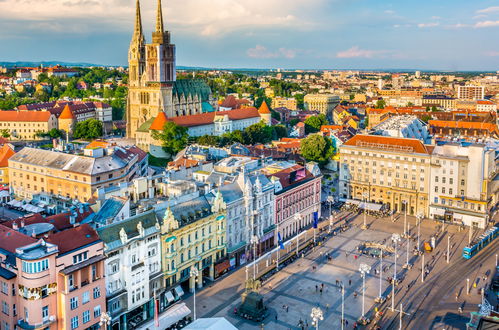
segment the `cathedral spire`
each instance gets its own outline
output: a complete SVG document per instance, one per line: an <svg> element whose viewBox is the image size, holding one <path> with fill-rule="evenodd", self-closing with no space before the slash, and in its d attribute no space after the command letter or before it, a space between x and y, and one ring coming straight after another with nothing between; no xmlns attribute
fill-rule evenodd
<svg viewBox="0 0 499 330"><path fill-rule="evenodd" d="M159 34L163 34L164 32L163 16L162 11L162 1L160 0L158 0L157 7L156 29L155 32Z"/></svg>
<svg viewBox="0 0 499 330"><path fill-rule="evenodd" d="M140 41L144 39L142 25L141 16L140 5L140 1L138 0L136 2L136 11L135 26L133 38L134 41Z"/></svg>

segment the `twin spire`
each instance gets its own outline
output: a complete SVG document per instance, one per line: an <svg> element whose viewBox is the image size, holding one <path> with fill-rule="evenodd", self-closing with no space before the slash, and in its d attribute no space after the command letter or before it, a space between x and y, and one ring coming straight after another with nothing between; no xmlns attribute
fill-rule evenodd
<svg viewBox="0 0 499 330"><path fill-rule="evenodd" d="M157 5L156 30L153 33L153 42L159 42L163 39L164 31L164 27L162 9L162 1L158 0ZM136 0L136 12L135 27L133 39L135 40L139 39L139 41L143 41L144 39L142 26L140 6L140 0Z"/></svg>

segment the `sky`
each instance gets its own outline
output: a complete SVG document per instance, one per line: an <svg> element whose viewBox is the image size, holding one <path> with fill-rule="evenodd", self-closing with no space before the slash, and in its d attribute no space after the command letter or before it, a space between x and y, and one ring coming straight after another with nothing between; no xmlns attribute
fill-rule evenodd
<svg viewBox="0 0 499 330"><path fill-rule="evenodd" d="M234 0L163 0L163 11L166 28L172 32L172 41L177 45L177 65L225 68L367 69L404 69L458 71L472 70L499 71L499 0ZM135 14L135 0L0 0L0 61L50 61L83 62L107 65L126 65ZM148 42L155 23L156 0L141 0L143 26Z"/></svg>

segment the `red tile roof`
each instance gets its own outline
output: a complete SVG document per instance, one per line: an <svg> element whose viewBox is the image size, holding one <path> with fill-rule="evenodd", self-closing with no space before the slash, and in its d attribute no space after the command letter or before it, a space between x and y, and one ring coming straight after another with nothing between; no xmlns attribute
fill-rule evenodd
<svg viewBox="0 0 499 330"><path fill-rule="evenodd" d="M27 225L39 223L49 223L53 225L55 229L59 231L73 227L73 224L70 223L70 212L66 212L58 214L49 216L44 218L41 214L37 213L27 217L23 217L7 221L2 224L8 227L12 228L14 221L20 228L21 224L21 221L24 221L24 225ZM83 213L81 213L76 209L76 217L75 222L80 222L94 212L89 207L87 210L83 210Z"/></svg>
<svg viewBox="0 0 499 330"><path fill-rule="evenodd" d="M457 121L430 120L427 124L431 127L451 128L472 129L486 130L490 132L498 132L498 128L496 124L490 123L477 122Z"/></svg>
<svg viewBox="0 0 499 330"><path fill-rule="evenodd" d="M54 244L58 246L59 253L62 254L75 250L87 245L100 241L100 239L96 231L88 224L84 224L70 229L68 229L51 235L45 240L48 242Z"/></svg>
<svg viewBox="0 0 499 330"><path fill-rule="evenodd" d="M406 153L414 153L429 154L428 150L424 144L420 140L416 139L402 138L390 137L374 135L356 135L352 138L343 144L349 146L354 146L391 151Z"/></svg>
<svg viewBox="0 0 499 330"><path fill-rule="evenodd" d="M0 167L7 167L8 165L8 159L15 154L15 152L13 149L12 150L8 144L4 144L4 145L0 147Z"/></svg>
<svg viewBox="0 0 499 330"><path fill-rule="evenodd" d="M265 101L263 101L259 109L258 110L259 113L262 114L271 114L271 113Z"/></svg>
<svg viewBox="0 0 499 330"><path fill-rule="evenodd" d="M154 120L150 127L151 130L163 130L164 126L168 120L167 116L166 115L162 110Z"/></svg>
<svg viewBox="0 0 499 330"><path fill-rule="evenodd" d="M74 119L74 115L69 105L67 103L59 117L59 119Z"/></svg>
<svg viewBox="0 0 499 330"><path fill-rule="evenodd" d="M2 249L15 254L16 247L17 248L28 245L36 242L37 240L31 237L21 233L17 231L7 227L2 224L0 226L0 249Z"/></svg>
<svg viewBox="0 0 499 330"><path fill-rule="evenodd" d="M46 111L0 111L0 122L48 122L51 115L51 113Z"/></svg>
<svg viewBox="0 0 499 330"><path fill-rule="evenodd" d="M172 121L178 125L186 127L192 127L196 126L212 124L214 122L215 116L222 116L227 115L230 120L239 120L251 118L260 117L257 109L253 107L249 108L246 108L224 111L205 113L190 115L168 118L166 119ZM158 126L155 125L153 129L154 120L152 125L151 123L150 129L156 130Z"/></svg>

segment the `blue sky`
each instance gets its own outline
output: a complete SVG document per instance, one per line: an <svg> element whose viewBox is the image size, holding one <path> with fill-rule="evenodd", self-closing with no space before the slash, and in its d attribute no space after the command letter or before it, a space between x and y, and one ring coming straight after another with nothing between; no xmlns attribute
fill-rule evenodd
<svg viewBox="0 0 499 330"><path fill-rule="evenodd" d="M298 0L163 0L165 22L177 47L177 64L181 65L210 67L368 69L398 68L440 70L499 70L499 0L493 0ZM133 28L135 0L0 0L0 61L33 61L50 60L117 65L126 65L127 51ZM154 22L156 0L141 0L145 33L149 41Z"/></svg>

